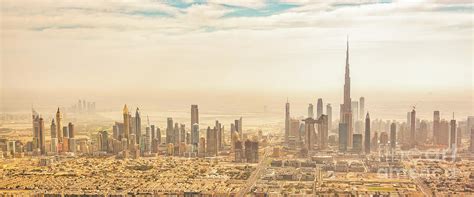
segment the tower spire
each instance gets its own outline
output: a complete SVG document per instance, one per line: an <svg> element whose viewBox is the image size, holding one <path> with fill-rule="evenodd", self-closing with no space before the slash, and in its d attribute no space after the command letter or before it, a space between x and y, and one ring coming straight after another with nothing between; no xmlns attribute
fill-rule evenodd
<svg viewBox="0 0 474 197"><path fill-rule="evenodd" d="M347 34L346 47L346 76L349 76L349 44L348 40L349 38Z"/></svg>

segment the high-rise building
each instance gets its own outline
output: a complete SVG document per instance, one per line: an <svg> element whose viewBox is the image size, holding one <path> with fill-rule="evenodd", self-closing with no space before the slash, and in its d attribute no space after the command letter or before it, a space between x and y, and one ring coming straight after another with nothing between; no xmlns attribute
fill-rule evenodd
<svg viewBox="0 0 474 197"><path fill-rule="evenodd" d="M217 128L214 127L212 130L210 127L207 128L206 137L207 144L206 148L206 152L207 156L208 156L212 157L217 156Z"/></svg>
<svg viewBox="0 0 474 197"><path fill-rule="evenodd" d="M352 117L353 127L354 129L354 125L359 119L360 121L359 116L359 105L358 101L352 101L351 103Z"/></svg>
<svg viewBox="0 0 474 197"><path fill-rule="evenodd" d="M157 127L156 130L156 137L158 145L162 143L161 139L162 137L161 136L161 132L160 128Z"/></svg>
<svg viewBox="0 0 474 197"><path fill-rule="evenodd" d="M299 132L300 121L297 119L290 119L290 136L296 137L298 140L300 137L300 130Z"/></svg>
<svg viewBox="0 0 474 197"><path fill-rule="evenodd" d="M57 140L57 132L56 128L57 129L54 119L52 119L51 128L51 138L56 138Z"/></svg>
<svg viewBox="0 0 474 197"><path fill-rule="evenodd" d="M141 135L142 137L141 128L141 118L139 108L136 109L135 118L135 131L136 143L139 143L140 141Z"/></svg>
<svg viewBox="0 0 474 197"><path fill-rule="evenodd" d="M97 135L97 146L99 151L110 152L108 145L109 143L108 132L104 130L105 131L99 131ZM125 141L125 138L124 139Z"/></svg>
<svg viewBox="0 0 474 197"><path fill-rule="evenodd" d="M385 132L381 132L380 135L380 140L379 140L381 145L385 145L383 146L387 145L389 140L388 133L384 131Z"/></svg>
<svg viewBox="0 0 474 197"><path fill-rule="evenodd" d="M198 105L191 105L191 124L190 124L191 126L195 124L199 124L199 116Z"/></svg>
<svg viewBox="0 0 474 197"><path fill-rule="evenodd" d="M242 141L238 140L236 140L234 146L235 151L233 152L235 152L234 159L235 162L243 162L244 158L244 150L243 146Z"/></svg>
<svg viewBox="0 0 474 197"><path fill-rule="evenodd" d="M427 140L428 136L428 126L427 122L423 120L424 121L421 121L419 125L419 129L417 133L416 134L416 141L419 143L423 143Z"/></svg>
<svg viewBox="0 0 474 197"><path fill-rule="evenodd" d="M352 150L357 153L360 153L362 150L362 134L353 134L353 146Z"/></svg>
<svg viewBox="0 0 474 197"><path fill-rule="evenodd" d="M318 125L319 143L319 147L321 150L325 150L328 146L328 116L323 114L323 115L320 116L318 120Z"/></svg>
<svg viewBox="0 0 474 197"><path fill-rule="evenodd" d="M179 140L180 142L184 142L186 141L186 137L185 124L180 124L180 130L179 134L180 136Z"/></svg>
<svg viewBox="0 0 474 197"><path fill-rule="evenodd" d="M470 150L473 154L474 152L474 128L471 128L470 137Z"/></svg>
<svg viewBox="0 0 474 197"><path fill-rule="evenodd" d="M257 141L246 140L245 143L245 154L246 162L251 163L258 163L258 152L259 146Z"/></svg>
<svg viewBox="0 0 474 197"><path fill-rule="evenodd" d="M151 136L150 136L153 143L153 139L157 138L156 137L156 132L155 125L150 125L151 132Z"/></svg>
<svg viewBox="0 0 474 197"><path fill-rule="evenodd" d="M219 151L223 149L223 138L222 134L223 132L223 128L221 124L222 123L218 123L220 122L216 120L215 124L215 128L218 130L216 131L217 137L217 150Z"/></svg>
<svg viewBox="0 0 474 197"><path fill-rule="evenodd" d="M453 118L450 122L450 131L449 142L450 140L449 146L451 150L453 150L457 147L456 142L457 137L456 136L456 120L454 120L454 116Z"/></svg>
<svg viewBox="0 0 474 197"><path fill-rule="evenodd" d="M130 140L130 124L130 120L128 108L126 104L125 103L123 110L123 115L124 123L123 121L124 126L123 127L124 129L123 134L123 138L125 138L127 143L127 147Z"/></svg>
<svg viewBox="0 0 474 197"><path fill-rule="evenodd" d="M151 152L152 148L152 144L151 131L150 127L146 127L145 138L141 141L145 142L143 143L144 145L144 152L148 152L147 153Z"/></svg>
<svg viewBox="0 0 474 197"><path fill-rule="evenodd" d="M308 106L308 117L310 118L314 118L314 113L313 104L310 103Z"/></svg>
<svg viewBox="0 0 474 197"><path fill-rule="evenodd" d="M440 112L438 111L434 111L433 120L433 144L438 145L440 144Z"/></svg>
<svg viewBox="0 0 474 197"><path fill-rule="evenodd" d="M379 137L378 136L378 132L374 132L373 137L371 140L371 150L376 151L378 151L378 145L379 145L378 141Z"/></svg>
<svg viewBox="0 0 474 197"><path fill-rule="evenodd" d="M33 136L32 147L33 150L37 150L39 147L39 115L33 108L32 111L32 132Z"/></svg>
<svg viewBox="0 0 474 197"><path fill-rule="evenodd" d="M396 147L396 124L394 123L392 123L390 127L390 144L391 150L395 149Z"/></svg>
<svg viewBox="0 0 474 197"><path fill-rule="evenodd" d="M342 105L341 103L340 117L341 123L345 123L347 126L346 130L347 132L347 138L346 142L348 147L351 147L353 142L352 137L353 137L352 120L351 96L351 84L350 86L351 81L350 77L349 60L349 45L347 40L346 59L345 73L344 94L344 101Z"/></svg>
<svg viewBox="0 0 474 197"><path fill-rule="evenodd" d="M205 157L206 155L206 138L202 137L200 137L199 144L198 156L201 157Z"/></svg>
<svg viewBox="0 0 474 197"><path fill-rule="evenodd" d="M348 151L347 150L347 148L348 142L347 144L348 136L348 130L347 123L340 123L339 126L339 151L344 152Z"/></svg>
<svg viewBox="0 0 474 197"><path fill-rule="evenodd" d="M63 126L62 131L63 135L63 139L65 139L69 138L69 127L67 126Z"/></svg>
<svg viewBox="0 0 474 197"><path fill-rule="evenodd" d="M174 144L175 151L175 155L176 154L178 155L182 153L179 152L180 138L181 138L180 134L180 130L179 123L176 122L174 125L174 128L172 134L173 132L173 139L175 139L171 142Z"/></svg>
<svg viewBox="0 0 474 197"><path fill-rule="evenodd" d="M198 123L194 123L192 126L191 131L191 140L192 148L193 152L198 152L199 138L199 125Z"/></svg>
<svg viewBox="0 0 474 197"><path fill-rule="evenodd" d="M411 112L410 117L410 135L411 147L413 147L415 146L417 142L416 141L416 134L415 136L416 128L416 112L414 108Z"/></svg>
<svg viewBox="0 0 474 197"><path fill-rule="evenodd" d="M74 125L73 123L69 122L67 129L68 127L68 138L75 138L75 134Z"/></svg>
<svg viewBox="0 0 474 197"><path fill-rule="evenodd" d="M62 130L62 117L59 107L58 108L56 114L56 122L58 138L59 143L62 143L63 141L63 135L60 131Z"/></svg>
<svg viewBox="0 0 474 197"><path fill-rule="evenodd" d="M317 103L317 115L316 119L320 119L319 118L323 113L323 102L322 98L318 98Z"/></svg>
<svg viewBox="0 0 474 197"><path fill-rule="evenodd" d="M166 136L166 144L173 143L174 143L174 139L173 126L173 119L170 117L167 118Z"/></svg>
<svg viewBox="0 0 474 197"><path fill-rule="evenodd" d="M308 151L312 151L314 147L315 139L315 126L314 128L315 120L312 118L305 118L307 119L303 120L305 123L305 144L306 148Z"/></svg>
<svg viewBox="0 0 474 197"><path fill-rule="evenodd" d="M76 152L76 146L75 133L74 124L70 122L69 121L68 128L69 133L68 144L68 148L69 152Z"/></svg>
<svg viewBox="0 0 474 197"><path fill-rule="evenodd" d="M363 119L365 112L365 99L364 97L360 97L359 100L359 118L362 119Z"/></svg>
<svg viewBox="0 0 474 197"><path fill-rule="evenodd" d="M243 132L242 121L242 117L239 117L241 118L234 121L235 125L235 131L238 132L240 139L243 140Z"/></svg>
<svg viewBox="0 0 474 197"><path fill-rule="evenodd" d="M61 148L61 152L69 152L69 127L67 126L63 126L62 131L63 137L63 141L64 142L60 143Z"/></svg>
<svg viewBox="0 0 474 197"><path fill-rule="evenodd" d="M371 136L370 127L371 125L369 113L367 113L365 121L365 131L364 142L365 152L366 154L370 154L370 150L371 142L370 143Z"/></svg>
<svg viewBox="0 0 474 197"><path fill-rule="evenodd" d="M332 108L331 104L328 103L326 106L326 113L328 117L328 130L331 130L332 128Z"/></svg>
<svg viewBox="0 0 474 197"><path fill-rule="evenodd" d="M57 147L58 140L57 139L57 132L56 128L57 129L54 119L52 119L51 128L51 152L56 153L58 152Z"/></svg>
<svg viewBox="0 0 474 197"><path fill-rule="evenodd" d="M287 101L285 105L285 131L284 135L285 139L285 142L289 142L288 141L290 130L290 104L287 99ZM237 125L236 126L237 128Z"/></svg>
<svg viewBox="0 0 474 197"><path fill-rule="evenodd" d="M440 121L439 132L439 136L438 141L439 139L439 145L441 145L445 147L449 147L450 142L449 139L450 135L449 128L449 122L443 119L443 120Z"/></svg>
<svg viewBox="0 0 474 197"><path fill-rule="evenodd" d="M38 121L39 126L38 135L39 138L38 141L39 142L38 147L40 150L40 154L43 155L46 153L45 144L45 132L46 132L44 128L44 121L42 117L40 117Z"/></svg>

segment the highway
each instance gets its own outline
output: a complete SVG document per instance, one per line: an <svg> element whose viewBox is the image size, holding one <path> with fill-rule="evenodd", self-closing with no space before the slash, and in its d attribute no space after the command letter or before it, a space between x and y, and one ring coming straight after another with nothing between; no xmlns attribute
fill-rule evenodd
<svg viewBox="0 0 474 197"><path fill-rule="evenodd" d="M242 197L249 193L251 189L255 184L260 177L262 172L266 171L265 170L265 169L269 163L269 158L271 147L269 146L264 149L264 152L263 157L257 166L255 170L252 174L247 181L247 182L245 185L237 194L238 197Z"/></svg>

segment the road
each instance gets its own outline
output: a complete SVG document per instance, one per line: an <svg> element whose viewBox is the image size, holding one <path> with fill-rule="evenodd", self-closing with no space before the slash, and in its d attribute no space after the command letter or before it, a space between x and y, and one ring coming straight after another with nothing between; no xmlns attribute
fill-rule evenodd
<svg viewBox="0 0 474 197"><path fill-rule="evenodd" d="M432 195L431 189L425 184L424 183L421 179L421 178L418 177L413 179L416 184L418 185L422 192L424 196L431 197Z"/></svg>
<svg viewBox="0 0 474 197"><path fill-rule="evenodd" d="M269 162L269 158L271 147L268 147L264 149L264 152L263 157L257 166L255 171L252 174L247 181L247 182L245 185L237 194L238 197L242 197L249 193L251 189L255 184L260 177L261 175L261 173L263 173Z"/></svg>

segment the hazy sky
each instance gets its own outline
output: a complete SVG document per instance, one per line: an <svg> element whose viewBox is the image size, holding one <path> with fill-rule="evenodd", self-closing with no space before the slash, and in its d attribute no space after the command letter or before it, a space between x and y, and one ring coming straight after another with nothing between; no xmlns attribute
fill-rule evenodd
<svg viewBox="0 0 474 197"><path fill-rule="evenodd" d="M43 0L1 0L1 71L2 103L5 107L10 101L30 105L32 99L53 100L68 99L82 95L97 100L114 96L118 100L127 92L141 98L156 97L173 92L197 92L197 97L215 92L272 92L283 102L286 96L292 96L289 92L308 93L307 97L323 97L322 93L331 92L334 100L341 100L342 93L346 35L350 36L350 58L353 94L355 98L379 91L402 93L395 95L401 97L417 91L430 94L449 90L465 100L472 112L473 86L473 17L474 10L472 0L453 0L427 1L417 0L393 1L389 0L371 1L360 0L348 1L313 0L199 0L139 1L133 0L113 1L95 0L67 1ZM192 103L192 96L188 95L184 103ZM413 100L421 101L423 97Z"/></svg>

